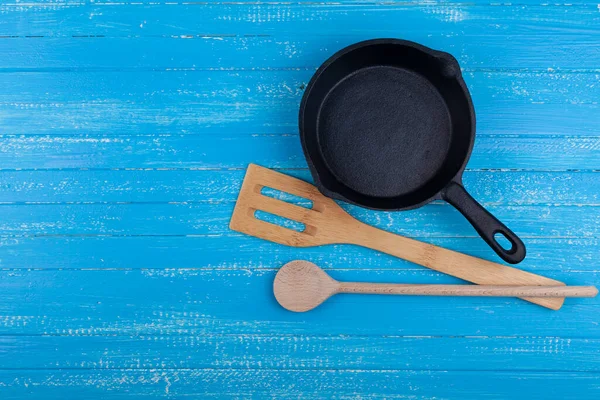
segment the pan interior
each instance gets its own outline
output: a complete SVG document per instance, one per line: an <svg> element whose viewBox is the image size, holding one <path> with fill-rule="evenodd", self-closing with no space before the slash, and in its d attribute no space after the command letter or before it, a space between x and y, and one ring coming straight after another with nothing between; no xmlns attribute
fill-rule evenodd
<svg viewBox="0 0 600 400"><path fill-rule="evenodd" d="M323 158L334 176L346 186L363 195L377 197L398 197L412 194L433 178L443 165L449 151L452 133L451 117L445 101L435 87L423 76L407 69L384 65L363 68L348 76L331 89L322 103L318 118L318 138Z"/></svg>

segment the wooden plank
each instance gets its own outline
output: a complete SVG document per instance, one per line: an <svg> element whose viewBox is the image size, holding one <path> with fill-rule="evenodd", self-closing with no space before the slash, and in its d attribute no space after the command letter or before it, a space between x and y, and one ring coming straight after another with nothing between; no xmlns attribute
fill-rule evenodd
<svg viewBox="0 0 600 400"><path fill-rule="evenodd" d="M287 105L287 101L297 105L314 71L303 69L284 70L231 70L167 71L73 71L49 72L8 72L0 74L0 102L3 106L14 105L15 109L40 107L43 103L48 107L62 108L68 104L83 103L87 106L102 105L125 106L133 104L149 107L181 106L185 103L223 105L229 102L257 106L267 101L271 107L279 103ZM600 91L597 84L600 77L597 73L550 71L537 72L478 71L464 70L463 74L477 108L507 108L515 105L538 104L551 104L566 107L585 104L597 105Z"/></svg>
<svg viewBox="0 0 600 400"><path fill-rule="evenodd" d="M316 35L341 35L400 36L408 38L438 38L459 36L464 41L479 37L484 41L499 37L524 39L520 45L551 50L557 43L572 47L565 39L577 35L582 39L593 40L598 27L597 4L591 3L576 4L566 7L536 4L528 5L519 4L490 7L468 4L434 4L421 2L388 4L381 2L377 5L353 2L348 4L299 3L261 4L208 4L204 2L197 4L121 4L108 6L95 2L70 6L39 7L20 5L5 5L0 9L4 15L0 33L4 36L156 36L198 36L214 34L237 34ZM516 48L514 41L501 46L510 51ZM490 51L488 57L498 57L504 55L498 51ZM535 43L532 39L546 37L546 42ZM567 51L561 51L562 57L568 57ZM591 51L582 46L580 51ZM21 23L26 16L28 24Z"/></svg>
<svg viewBox="0 0 600 400"><path fill-rule="evenodd" d="M201 2L192 2L185 0L95 0L91 2L84 0L34 0L26 3L17 1L12 3L6 2L2 5L16 7L50 7L54 8L76 6L93 5L112 6L110 7L133 5L155 5L162 4L171 6L192 5L221 5L225 6L234 5L276 5L280 4L285 5L338 5L343 4L366 5L388 5L397 4L403 6L436 6L440 7L452 5L475 6L505 6L536 5L557 7L562 6L572 6L572 3L556 1L550 4L545 0L519 0L518 2L500 3L493 0L472 0L468 1L458 0L443 0L439 1L431 0L415 0L408 2L405 0L363 0L359 1L353 0L341 0L333 1L329 0L316 3L312 0L298 0L294 2L282 1L258 2L255 0L241 0L234 2L227 0L205 0ZM597 3L583 0L576 3L578 5Z"/></svg>
<svg viewBox="0 0 600 400"><path fill-rule="evenodd" d="M246 270L278 268L285 263L295 259L306 259L319 265L335 268L370 270L403 270L421 271L423 267L380 253L355 246L343 245L309 248L293 248L275 244L247 236L214 236L180 237L158 236L126 237L96 236L92 237L0 237L0 269L171 269L175 268L220 269L241 269ZM518 268L546 275L563 272L599 271L597 256L600 252L600 240L595 238L577 239L537 238L526 238L528 255ZM498 260L484 241L478 238L426 238L427 242L486 259Z"/></svg>
<svg viewBox="0 0 600 400"><path fill-rule="evenodd" d="M126 136L110 134L92 137L85 134L72 136L0 136L0 165L2 169L69 169L160 168L178 169L187 168L197 169L232 168L245 169L250 162L271 168L307 168L297 135L260 135L256 134L220 135L216 129L213 135L184 135ZM486 136L480 135L476 138L475 146L468 165L468 169L511 169L544 171L585 170L597 170L600 153L600 137L573 137L565 136L553 137Z"/></svg>
<svg viewBox="0 0 600 400"><path fill-rule="evenodd" d="M276 270L226 270L170 269L166 270L97 270L10 270L0 271L0 289L2 293L0 304L0 330L5 335L149 335L153 336L239 334L341 335L446 336L547 336L571 338L600 338L597 316L600 311L600 298L568 299L560 311L551 311L517 299L503 298L455 298L404 296L362 296L342 295L334 297L313 311L306 313L291 313L277 304L272 294L272 285ZM337 280L418 283L460 283L457 279L427 270L418 271L352 270L329 269L329 273ZM600 272L556 272L546 276L571 284L599 285ZM528 324L513 324L506 321L526 321Z"/></svg>
<svg viewBox="0 0 600 400"><path fill-rule="evenodd" d="M0 235L203 235L231 235L228 225L233 205L229 203L133 204L102 204L28 205L26 209L19 205L3 205L0 209L3 223L0 227ZM524 237L598 237L599 227L600 207L562 206L488 206L488 210ZM415 237L472 237L476 234L455 209L444 203L404 212L376 212L349 205L343 205L353 216L371 225Z"/></svg>
<svg viewBox="0 0 600 400"><path fill-rule="evenodd" d="M508 35L488 36L464 36L459 43L453 36L429 37L427 31L416 35L381 31L383 32L353 33L342 36L279 36L274 37L252 36L195 36L190 38L170 37L107 37L103 38L87 37L43 37L39 38L11 37L0 39L0 52L3 56L0 66L0 70L9 71L109 70L166 70L249 69L316 68L337 50L356 42L380 36L399 36L455 55L463 68L476 69L502 69L546 71L552 69L587 71L598 72L597 56L593 51L597 32L586 34L569 33L563 36L550 32L534 36L512 38ZM517 47L511 44L512 40L517 40L523 44Z"/></svg>
<svg viewBox="0 0 600 400"><path fill-rule="evenodd" d="M94 135L117 134L121 135L174 134L184 133L210 135L239 133L288 134L297 132L297 115L301 97L313 70L290 71L150 71L31 73L0 73L0 133L16 135ZM600 96L599 75L594 73L465 72L476 108L479 134L598 136L600 109L597 100Z"/></svg>
<svg viewBox="0 0 600 400"><path fill-rule="evenodd" d="M128 369L197 369L216 368L239 369L332 369L341 370L368 369L379 370L386 369L500 371L600 371L600 339L588 339L548 337L464 337L340 336L248 335L189 336L185 335L167 336L0 336L0 366L4 369L93 369L97 370Z"/></svg>
<svg viewBox="0 0 600 400"><path fill-rule="evenodd" d="M234 201L238 195L245 170L41 170L13 171L0 171L0 203L42 203L51 204L62 203L169 202L201 202ZM475 198L484 205L600 205L600 175L596 172L481 171L465 171L463 182ZM283 169L284 173L312 183L312 179L307 169Z"/></svg>
<svg viewBox="0 0 600 400"><path fill-rule="evenodd" d="M69 235L117 235L122 236L153 235L235 235L228 226L234 203L168 203L82 204L0 205L0 235L8 236ZM486 208L522 237L597 238L600 234L600 207L586 206L490 206ZM368 224L408 236L420 238L439 237L477 237L476 233L459 212L446 203L426 206L416 210L401 212L379 212L348 205L343 206L354 217ZM266 220L276 222L271 217Z"/></svg>
<svg viewBox="0 0 600 400"><path fill-rule="evenodd" d="M378 371L360 370L349 371L325 370L247 370L208 369L204 370L135 370L81 371L77 370L47 371L21 370L0 372L0 382L5 400L20 399L63 399L66 391L76 398L115 399L170 398L180 399L189 397L228 399L275 398L281 399L316 398L345 399L428 399L437 398L466 400L484 398L501 400L514 397L516 392L530 399L543 399L554 398L579 400L596 399L599 393L598 386L600 379L596 373L560 372L428 371L392 370Z"/></svg>
<svg viewBox="0 0 600 400"><path fill-rule="evenodd" d="M282 1L257 2L256 0L241 0L234 2L227 0L205 0L201 2L192 2L185 0L96 0L92 1L80 0L34 0L26 3L21 1L4 2L2 6L22 9L76 7L90 5L115 7L136 5L140 6L151 5L186 6L192 5L199 6L203 5L222 6L226 11L228 6L235 5L247 6L252 5L259 6L288 5L306 6L323 5L356 5L360 6L371 5L383 5L412 6L417 7L426 6L443 8L450 6L464 6L468 7L479 6L509 7L526 5L531 6L569 7L575 5L595 5L596 2L581 0L575 4L567 2L556 1L549 4L546 0L520 0L516 2L503 3L492 0L472 0L468 1L460 0L413 0L409 2L405 0L339 0L335 1L327 0L316 3L312 0Z"/></svg>

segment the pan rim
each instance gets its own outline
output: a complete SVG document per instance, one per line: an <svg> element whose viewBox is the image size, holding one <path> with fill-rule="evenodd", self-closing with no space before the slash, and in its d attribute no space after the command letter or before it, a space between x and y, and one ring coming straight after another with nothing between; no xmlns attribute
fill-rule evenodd
<svg viewBox="0 0 600 400"><path fill-rule="evenodd" d="M302 98L299 113L299 129L302 148L315 184L320 191L328 197L376 210L407 210L417 208L430 202L442 198L441 194L446 186L453 182L462 183L462 174L469 160L474 145L475 135L475 114L472 99L460 72L456 74L454 78L457 82L466 101L470 115L470 133L464 158L460 166L454 176L446 181L434 194L415 203L409 204L405 201L401 204L394 205L394 199L406 198L406 196L385 197L364 195L339 180L325 160L322 154L320 156L328 174L336 179L341 188L351 193L355 193L367 201L361 201L350 198L325 184L321 176L324 171L319 171L315 166L306 142L305 118L304 117L306 106L312 91L324 71L340 58L349 53L364 47L388 44L413 48L437 58L449 57L454 60L452 56L445 52L432 49L421 44L406 40L391 38L380 38L362 41L341 49L328 58L316 71L309 81ZM352 75L361 70L360 69L353 71L336 82L328 92ZM382 207L374 205L384 199L393 205ZM324 97L318 101L322 105L328 96ZM406 70L421 75L418 71ZM424 187L428 182L423 182ZM413 192L419 192L418 188Z"/></svg>

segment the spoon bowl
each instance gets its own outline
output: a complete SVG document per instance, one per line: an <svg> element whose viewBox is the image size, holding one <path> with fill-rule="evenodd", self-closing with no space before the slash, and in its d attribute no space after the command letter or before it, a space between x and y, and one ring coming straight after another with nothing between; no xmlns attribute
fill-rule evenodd
<svg viewBox="0 0 600 400"><path fill-rule="evenodd" d="M273 288L275 297L281 306L291 311L298 312L303 312L311 310L318 306L330 297L338 292L340 283L332 278L318 266L308 261L297 260L285 264L277 273L274 281Z"/></svg>

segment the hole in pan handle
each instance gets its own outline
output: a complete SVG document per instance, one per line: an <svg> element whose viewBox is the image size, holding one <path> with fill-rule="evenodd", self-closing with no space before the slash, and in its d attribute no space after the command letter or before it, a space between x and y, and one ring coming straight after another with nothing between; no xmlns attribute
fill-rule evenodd
<svg viewBox="0 0 600 400"><path fill-rule="evenodd" d="M442 194L443 198L452 205L465 216L478 233L499 256L505 261L512 264L516 264L520 262L525 258L526 252L524 243L508 228L483 207L472 197L468 193L461 184L452 181L444 190ZM511 243L511 249L506 249L499 243L495 237L498 233L502 235Z"/></svg>

